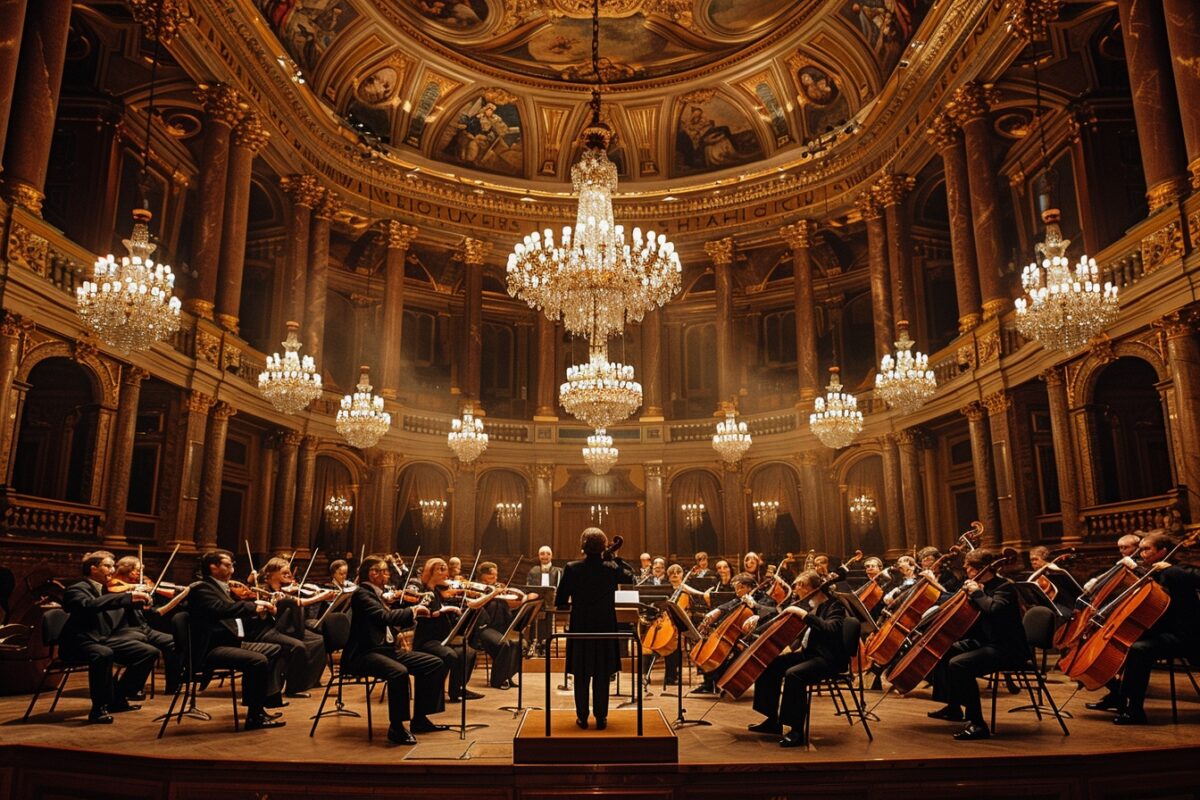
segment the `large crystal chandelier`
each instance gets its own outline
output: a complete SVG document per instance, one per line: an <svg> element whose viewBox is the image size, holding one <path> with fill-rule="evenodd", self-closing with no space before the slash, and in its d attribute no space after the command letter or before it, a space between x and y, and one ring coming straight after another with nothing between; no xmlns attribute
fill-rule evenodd
<svg viewBox="0 0 1200 800"><path fill-rule="evenodd" d="M870 494L864 493L860 493L853 498L850 503L849 510L852 518L854 522L862 526L869 526L875 521L877 513L876 505L874 499Z"/></svg>
<svg viewBox="0 0 1200 800"><path fill-rule="evenodd" d="M712 445L722 460L731 465L738 463L751 444L752 439L748 431L746 423L737 421L736 409L728 402L725 406L725 420L717 423L716 432L712 438Z"/></svg>
<svg viewBox="0 0 1200 800"><path fill-rule="evenodd" d="M421 513L422 526L427 531L431 531L439 527L442 523L444 519L444 514L448 504L446 500L442 499L422 499L418 501Z"/></svg>
<svg viewBox="0 0 1200 800"><path fill-rule="evenodd" d="M354 507L346 496L334 495L327 502L324 508L326 526L332 532L339 533L345 531L348 526Z"/></svg>
<svg viewBox="0 0 1200 800"><path fill-rule="evenodd" d="M265 370L259 374L258 385L260 390L276 409L285 414L294 414L304 409L322 393L322 380L310 355L300 357L298 352L301 346L298 336L299 324L289 321L287 325L288 335L282 343L285 352L282 358L278 351L267 358Z"/></svg>
<svg viewBox="0 0 1200 800"><path fill-rule="evenodd" d="M495 505L495 511L498 524L507 531L512 532L516 531L519 527L523 508L523 504L519 502L500 502Z"/></svg>
<svg viewBox="0 0 1200 800"><path fill-rule="evenodd" d="M78 313L85 326L120 353L148 349L153 343L169 337L178 330L180 322L180 300L173 296L174 276L170 266L153 262L151 255L158 246L150 242L148 224L152 215L147 209L135 209L132 236L122 241L129 253L118 261L110 254L96 261L91 282L86 280L76 291Z"/></svg>
<svg viewBox="0 0 1200 800"><path fill-rule="evenodd" d="M589 360L587 364L572 366L567 368L567 381L560 386L560 401L564 409L573 416L594 428L604 428L626 419L642 404L642 387L634 378L633 366L610 362L607 357L607 349L604 337L593 337L589 344Z"/></svg>
<svg viewBox="0 0 1200 800"><path fill-rule="evenodd" d="M594 2L592 24L592 64L597 83L592 93L590 125L582 132L586 150L571 170L573 191L578 195L576 225L564 227L556 244L552 229L531 233L516 245L507 262L508 293L543 311L550 319L562 318L567 332L603 339L621 332L626 321L640 321L646 312L666 303L680 288L681 264L673 246L664 235L649 231L644 237L640 228L634 228L631 242L626 243L624 226L615 224L611 198L617 189L617 170L606 154L613 132L601 121L599 53L599 2Z"/></svg>
<svg viewBox="0 0 1200 800"><path fill-rule="evenodd" d="M777 523L780 502L777 500L759 500L752 503L753 512L756 522L761 529L768 531L774 530Z"/></svg>
<svg viewBox="0 0 1200 800"><path fill-rule="evenodd" d="M372 394L372 387L369 381L369 367L363 365L361 369L360 379L353 394L344 396L336 418L335 427L351 446L362 449L370 448L378 442L391 426L391 415L385 411L383 398Z"/></svg>
<svg viewBox="0 0 1200 800"><path fill-rule="evenodd" d="M936 391L936 380L933 372L928 367L928 356L918 351L914 353L912 349L915 342L908 337L908 322L902 320L897 323L898 339L894 342L896 355L886 354L882 357L879 371L876 376L875 392L891 408L902 413L910 413L921 407Z"/></svg>
<svg viewBox="0 0 1200 800"><path fill-rule="evenodd" d="M587 445L582 448L582 456L594 475L603 475L608 473L617 460L619 452L617 448L613 446L613 437L607 434L604 427L596 429L595 433L587 437Z"/></svg>
<svg viewBox="0 0 1200 800"><path fill-rule="evenodd" d="M695 531L702 523L705 510L705 505L701 502L695 502L693 503L681 503L680 508L682 513L685 526L688 531Z"/></svg>
<svg viewBox="0 0 1200 800"><path fill-rule="evenodd" d="M864 425L863 414L858 410L856 397L852 394L844 391L839 378L839 368L830 367L830 382L826 388L826 395L815 399L814 412L810 414L810 427L813 432L824 445L833 449L838 449L848 446L862 430Z"/></svg>
<svg viewBox="0 0 1200 800"><path fill-rule="evenodd" d="M483 421L474 416L472 408L468 406L463 410L461 419L452 420L451 424L452 428L447 437L448 445L454 452L459 461L466 465L472 462L487 449L489 436L484 431Z"/></svg>

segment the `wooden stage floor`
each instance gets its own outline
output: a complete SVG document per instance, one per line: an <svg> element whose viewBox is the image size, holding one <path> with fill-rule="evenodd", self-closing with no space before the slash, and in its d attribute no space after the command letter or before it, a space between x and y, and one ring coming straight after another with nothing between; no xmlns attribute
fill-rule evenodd
<svg viewBox="0 0 1200 800"><path fill-rule="evenodd" d="M386 742L386 706L375 705L375 741L367 742L365 718L331 717L322 720L314 739L307 732L319 698L292 700L283 717L286 729L233 733L228 692L213 685L198 703L213 721L184 720L159 741L154 717L166 709L161 695L136 712L118 715L112 726L86 726L86 675L75 675L53 715L46 695L28 724L20 723L29 696L0 697L0 797L212 798L217 791L221 800L294 794L325 797L440 796L482 798L543 798L611 795L625 798L816 797L833 793L841 798L963 797L964 785L973 785L969 797L1196 797L1200 789L1200 702L1182 675L1179 690L1180 724L1172 724L1165 676L1156 674L1147 706L1153 725L1118 729L1106 713L1086 711L1084 691L1070 701L1069 736L1064 737L1054 719L1007 711L1029 698L1000 692L997 735L984 742L955 742L950 735L959 726L926 718L935 706L924 689L907 698L890 694L876 709L880 721L871 723L874 741L869 743L861 727L834 716L829 698L815 698L811 748L787 750L745 728L761 718L752 710L750 694L737 701L684 696L687 720L705 718L712 726L685 726L677 731L679 763L651 765L513 765L512 747L520 716L497 707L516 704L517 692L487 689L481 667L471 682L487 698L469 703L469 722L487 724L460 737L457 731L423 735L412 749ZM662 709L668 722L677 719L677 700L656 681L645 705ZM525 674L524 704L541 706L545 693L541 672ZM554 688L554 713L573 718L571 693ZM363 711L362 687L347 688L347 708ZM1054 681L1055 700L1066 702L1071 686ZM457 705L436 721L458 723ZM881 692L866 692L868 705L880 700Z"/></svg>

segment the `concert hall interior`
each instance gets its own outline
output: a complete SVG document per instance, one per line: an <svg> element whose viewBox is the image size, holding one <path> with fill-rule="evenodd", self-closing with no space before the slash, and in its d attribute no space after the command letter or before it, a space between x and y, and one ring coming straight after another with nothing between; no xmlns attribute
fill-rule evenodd
<svg viewBox="0 0 1200 800"><path fill-rule="evenodd" d="M0 0L0 797L244 798L468 795L481 798L921 797L1168 797L1195 792L1200 688L1200 192L1200 1L1168 0Z"/></svg>

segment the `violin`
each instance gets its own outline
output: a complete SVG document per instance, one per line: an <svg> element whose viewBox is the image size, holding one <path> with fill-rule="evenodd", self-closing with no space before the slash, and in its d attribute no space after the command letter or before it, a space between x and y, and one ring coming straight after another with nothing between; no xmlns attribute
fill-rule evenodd
<svg viewBox="0 0 1200 800"><path fill-rule="evenodd" d="M142 583L133 583L112 577L105 587L109 593L122 593L137 590L158 595L167 598L173 598L182 587L175 584L161 581L156 585L148 579L144 579Z"/></svg>
<svg viewBox="0 0 1200 800"><path fill-rule="evenodd" d="M392 589L384 592L382 598L386 604L391 605L398 603L405 605L410 605L427 606L432 600L433 596L433 592L418 592L411 589L396 590Z"/></svg>
<svg viewBox="0 0 1200 800"><path fill-rule="evenodd" d="M228 583L229 590L235 599L245 601L258 599L261 594L265 594L264 590L258 589L236 580L230 580Z"/></svg>
<svg viewBox="0 0 1200 800"><path fill-rule="evenodd" d="M449 579L435 586L435 587L443 597L478 597L494 591L495 587L479 582L475 582L458 579Z"/></svg>

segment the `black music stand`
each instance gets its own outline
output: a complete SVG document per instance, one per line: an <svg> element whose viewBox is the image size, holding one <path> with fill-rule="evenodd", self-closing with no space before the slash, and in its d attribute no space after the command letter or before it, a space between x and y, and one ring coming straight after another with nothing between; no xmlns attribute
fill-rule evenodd
<svg viewBox="0 0 1200 800"><path fill-rule="evenodd" d="M469 639L475 628L479 617L478 610L473 608L466 608L462 612L451 631L442 642L443 647L455 647L455 639L459 640L462 649L461 674L462 681L460 701L461 719L459 724L449 724L448 728L459 730L460 739L465 739L466 730L489 727L486 723L467 724L468 661Z"/></svg>
<svg viewBox="0 0 1200 800"><path fill-rule="evenodd" d="M831 595L846 608L860 622L860 649L862 640L878 630L878 626L861 600L853 591L847 592L840 592L832 590ZM859 705L866 710L865 698L865 682L862 670L862 663L860 659L858 674L858 687ZM879 721L878 716L868 709L862 714L872 721ZM846 708L845 713L848 719L851 711ZM843 711L838 711L837 715L842 715ZM852 661L855 655L851 655Z"/></svg>
<svg viewBox="0 0 1200 800"><path fill-rule="evenodd" d="M683 706L683 677L684 667L683 658L685 651L685 640L690 643L697 641L702 638L691 621L687 612L677 604L668 602L665 607L672 618L677 630L677 646L680 653L680 661L677 677L677 717L671 726L676 729L689 725L698 725L709 726L713 724L703 719L695 720L688 720L685 716L686 710Z"/></svg>
<svg viewBox="0 0 1200 800"><path fill-rule="evenodd" d="M552 584L547 586L543 586L536 584L528 584L520 588L527 594L536 593L543 603L543 607L540 612L540 620L548 621L550 634L556 629L556 586ZM530 647L534 650L540 646L547 646L545 636L538 636L538 619L530 620L534 625L532 634L529 638ZM540 633L547 633L543 629Z"/></svg>
<svg viewBox="0 0 1200 800"><path fill-rule="evenodd" d="M516 716L525 709L537 709L541 707L531 706L527 707L523 706L523 664L525 656L524 649L523 633L530 623L540 613L545 602L540 598L533 600L527 600L520 606L509 627L504 634L504 642L510 642L515 635L520 653L518 661L517 706L503 706L498 709L510 711Z"/></svg>

